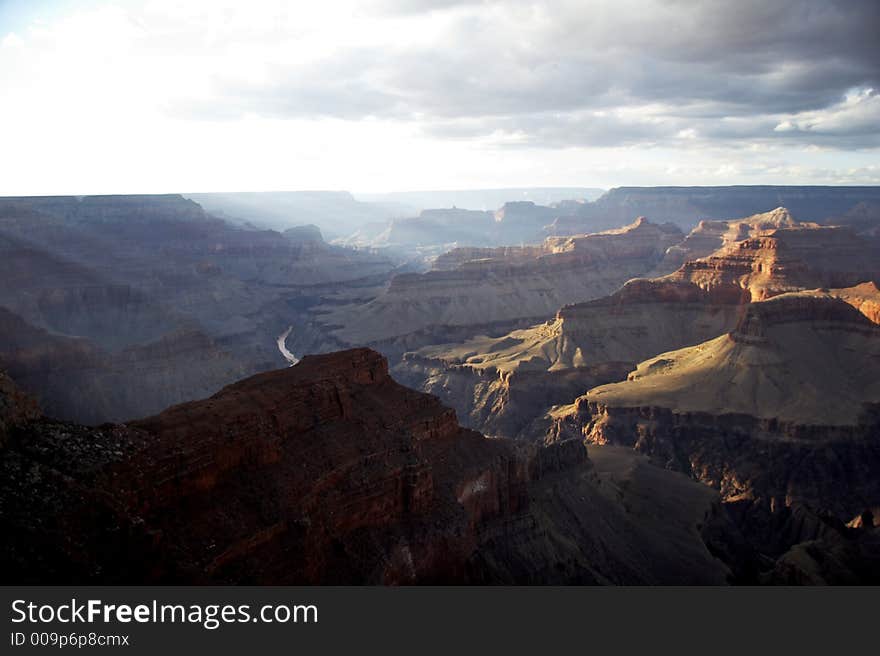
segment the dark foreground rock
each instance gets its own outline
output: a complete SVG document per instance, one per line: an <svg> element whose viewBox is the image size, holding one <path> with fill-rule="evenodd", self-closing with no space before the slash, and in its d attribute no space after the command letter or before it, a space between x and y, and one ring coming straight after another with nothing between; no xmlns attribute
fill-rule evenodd
<svg viewBox="0 0 880 656"><path fill-rule="evenodd" d="M459 426L454 413L431 396L404 388L389 378L385 359L368 349L308 357L295 367L259 374L228 387L207 400L176 406L154 417L123 425L85 427L36 417L9 388L0 390L9 419L8 437L0 454L0 572L4 583L231 583L235 584L336 583L408 584L413 583L724 583L731 571L709 553L697 526L716 512L717 493L678 474L652 467L652 489L675 489L688 511L672 515L653 491L634 507L622 490L642 483L617 486L593 467L581 441L565 441L545 447L487 438Z"/></svg>

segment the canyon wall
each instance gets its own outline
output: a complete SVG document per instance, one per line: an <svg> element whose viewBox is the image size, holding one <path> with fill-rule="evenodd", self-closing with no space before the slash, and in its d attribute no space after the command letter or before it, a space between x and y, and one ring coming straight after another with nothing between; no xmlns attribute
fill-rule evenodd
<svg viewBox="0 0 880 656"><path fill-rule="evenodd" d="M455 408L467 425L490 434L537 439L546 431L544 414L551 405L568 403L592 387L623 379L639 362L663 352L697 344L733 330L752 300L771 297L788 291L822 287L854 306L875 322L877 299L875 278L880 279L880 244L873 238L855 235L850 229L797 223L783 207L772 212L736 221L704 223L679 245L668 248L665 260L678 248L675 258L721 245L713 254L686 262L670 275L651 279L632 279L610 296L562 307L554 320L496 336L480 335L458 344L437 344L406 352L394 371L405 383L436 394ZM488 250L473 249L462 255L487 256Z"/></svg>
<svg viewBox="0 0 880 656"><path fill-rule="evenodd" d="M547 238L541 248L503 248L452 253L444 262L459 260L455 268L395 276L385 292L370 302L356 307L330 308L321 320L332 334L343 343L360 344L377 342L432 326L480 324L553 315L561 305L606 295L631 278L644 273L653 267L669 246L680 240L682 233L664 226L656 226L642 218L623 229L569 238ZM462 259L468 255L477 255L478 259Z"/></svg>
<svg viewBox="0 0 880 656"><path fill-rule="evenodd" d="M6 283L0 289L0 361L52 416L91 423L122 420L154 413L171 404L205 396L244 375L275 367L282 361L274 342L287 326L304 324L310 308L340 293L351 294L382 283L395 265L380 256L327 245L315 229L296 229L283 233L237 227L206 214L198 204L175 195L139 196L0 198L0 275Z"/></svg>
<svg viewBox="0 0 880 656"><path fill-rule="evenodd" d="M661 354L638 365L625 382L596 387L569 406L554 410L553 436L581 435L596 443L622 443L658 457L662 462L719 489L727 501L747 496L772 508L802 504L830 512L847 523L867 509L880 508L880 488L873 473L880 464L880 404L880 328L846 302L829 294L793 293L751 305L734 331L696 346Z"/></svg>
<svg viewBox="0 0 880 656"><path fill-rule="evenodd" d="M594 202L582 205L579 213L586 221L605 220L618 225L634 215L643 214L657 221L672 221L687 231L704 219L724 220L734 217L745 217L769 211L783 205L802 221L814 221L829 224L861 203L877 203L880 199L880 187L860 186L787 186L755 185L750 186L682 187L620 187L611 189Z"/></svg>
<svg viewBox="0 0 880 656"><path fill-rule="evenodd" d="M696 526L711 514L718 497L672 472L658 484L676 487L694 512L662 521L668 541L656 541L657 509L629 510L617 493L603 489L580 440L544 446L489 439L458 426L454 413L432 397L402 387L389 378L386 361L374 351L359 349L307 358L294 367L260 374L228 387L207 400L175 406L156 416L128 424L91 428L29 416L17 422L0 453L0 527L4 535L0 563L5 582L333 584L338 583L595 583L724 582L729 570L709 553Z"/></svg>

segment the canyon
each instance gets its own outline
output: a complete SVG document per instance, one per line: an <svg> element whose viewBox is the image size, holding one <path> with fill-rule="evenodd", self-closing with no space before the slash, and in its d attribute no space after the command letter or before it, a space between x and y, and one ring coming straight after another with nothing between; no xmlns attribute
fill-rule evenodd
<svg viewBox="0 0 880 656"><path fill-rule="evenodd" d="M395 275L384 292L369 302L358 306L331 308L319 320L340 344L377 344L436 326L463 326L527 320L552 314L561 305L603 296L611 292L628 279L646 272L659 262L667 248L681 239L681 232L673 226L653 224L642 217L624 228L595 234L545 239L540 246L489 248L459 248L439 258L439 268L422 274L409 273Z"/></svg>
<svg viewBox="0 0 880 656"><path fill-rule="evenodd" d="M752 300L762 300L783 292L816 287L847 287L880 278L880 242L875 238L859 237L848 227L803 225L774 229L724 246L710 256L688 261L675 272L669 275L670 279L694 282L703 288L732 287L741 289Z"/></svg>
<svg viewBox="0 0 880 656"><path fill-rule="evenodd" d="M702 222L683 241L667 249L664 263L685 253L697 256L666 276L630 279L615 293L590 301L563 306L552 320L499 335L478 335L464 342L429 345L405 353L393 371L405 384L436 394L456 409L467 425L488 434L538 439L546 430L544 413L553 405L568 403L591 387L622 380L640 362L659 353L700 343L733 330L751 302L793 290L832 288L835 294L864 309L866 314L876 313L872 280L880 279L880 241L855 234L851 229L798 222L784 207L768 213L726 222ZM718 248L708 256L701 255L711 247Z"/></svg>
<svg viewBox="0 0 880 656"><path fill-rule="evenodd" d="M794 226L799 223L785 207L778 207L774 210L739 219L715 220L701 220L698 224L680 243L670 247L656 270L657 275L674 272L686 262L709 256L724 246L755 236L764 231L780 228Z"/></svg>
<svg viewBox="0 0 880 656"><path fill-rule="evenodd" d="M799 224L783 208L747 219L704 222L684 238L675 226L641 220L626 227L583 235L544 237L551 217L600 202L559 202L554 209L523 201L509 202L495 212L455 210L463 219L457 224L447 210L425 210L423 220L464 230L459 241L467 244L474 216L485 216L500 241L521 229L535 232L537 242L521 246L461 245L439 254L428 272L413 271L412 249L401 256L327 244L316 226L302 225L276 230L255 228L243 218L258 196L234 197L238 205L225 205L237 222L220 219L181 195L149 196L4 198L0 203L0 271L8 283L0 292L0 302L11 337L0 351L0 362L56 417L88 422L117 421L156 412L170 404L203 396L240 377L279 365L276 337L291 327L287 347L295 356L368 344L391 358L396 376L404 353L445 343L461 343L484 334L495 339L553 317L562 306L607 297L633 277L659 275L684 258L675 275L682 279L703 278L702 286L721 284L713 276L756 264L748 258L761 253L763 268L777 267L773 278L788 281L778 291L819 286L846 287L863 281L876 270L876 250L865 254L861 243L870 237L870 187L855 206L840 211L852 219L846 228L831 228L819 251L805 252L797 231L813 233L820 226ZM276 207L273 222L283 221L284 207L314 209L298 212L303 220L331 216L354 202L349 196L302 195ZM822 262L824 276L795 271L784 258ZM62 381L80 380L96 402L80 403ZM602 366L587 383L601 384L621 375ZM760 275L750 273L751 286L762 295ZM714 245L717 259L695 266Z"/></svg>
<svg viewBox="0 0 880 656"><path fill-rule="evenodd" d="M0 346L0 363L55 417L93 423L122 420L154 413L171 404L204 396L243 376L277 366L279 355L273 341L285 328L304 316L307 308L345 288L347 293L383 282L396 265L381 256L328 245L313 227L281 232L240 228L211 216L193 202L174 196L0 198L0 304L4 338Z"/></svg>
<svg viewBox="0 0 880 656"><path fill-rule="evenodd" d="M550 406L569 401L593 386L624 379L638 362L658 352L703 341L732 328L741 312L742 293L732 290L705 290L693 283L664 280L634 279L610 296L561 308L553 320L498 337L478 336L461 344L440 344L406 352L394 372L405 383L437 395L455 408L466 424L485 433L530 439L540 437L545 429L539 421Z"/></svg>
<svg viewBox="0 0 880 656"><path fill-rule="evenodd" d="M454 413L433 397L398 385L389 375L387 361L375 351L356 349L305 358L297 365L243 379L207 399L174 406L157 415L132 422L91 427L45 418L6 376L0 376L0 567L5 583L130 584L622 584L833 583L880 580L880 543L876 530L863 524L850 527L803 506L782 509L762 524L711 487L652 463L648 457L628 448L592 445L559 436L548 444L488 438L459 426Z"/></svg>
<svg viewBox="0 0 880 656"><path fill-rule="evenodd" d="M770 510L802 505L830 513L840 521L850 523L879 511L880 493L875 474L878 461L880 327L847 302L827 292L793 292L751 304L733 331L695 346L659 354L639 364L625 381L596 387L570 404L552 410L552 436L560 438L577 432L591 442L625 444L653 456L668 467L683 471L720 491L726 501L747 501Z"/></svg>
<svg viewBox="0 0 880 656"><path fill-rule="evenodd" d="M324 241L323 221L355 202L350 196L278 197L266 215L247 214L254 197L217 198L212 212L182 196L0 198L0 469L0 528L9 536L0 564L20 582L167 583L651 583L848 583L880 580L879 381L880 252L872 188L808 189L670 189L613 190L595 201L507 202L497 210L425 209L417 217L375 222L374 206L351 225L381 235L384 246ZM313 208L312 221L290 221L283 208ZM653 203L650 221L633 210Z"/></svg>
<svg viewBox="0 0 880 656"><path fill-rule="evenodd" d="M5 582L132 583L360 583L383 584L444 583L723 583L731 572L706 548L698 528L712 517L718 494L680 475L650 467L625 454L608 454L598 472L579 439L545 446L490 439L458 426L454 413L430 396L403 388L389 377L386 359L366 348L304 358L297 366L256 375L234 384L205 400L174 406L156 416L121 425L86 427L39 417L6 379L0 379L0 407L6 436L0 450L0 528L4 534L0 563ZM657 521L664 503L651 491L662 486L677 498L677 516Z"/></svg>
<svg viewBox="0 0 880 656"><path fill-rule="evenodd" d="M733 217L745 217L766 212L776 207L786 207L802 221L836 224L840 216L852 211L861 204L871 206L880 200L880 186L808 186L740 185L736 186L677 186L655 187L619 187L611 189L593 202L581 205L578 214L586 221L602 220L623 223L634 215L644 214L657 221L673 221L683 229L690 230L702 219L722 220Z"/></svg>

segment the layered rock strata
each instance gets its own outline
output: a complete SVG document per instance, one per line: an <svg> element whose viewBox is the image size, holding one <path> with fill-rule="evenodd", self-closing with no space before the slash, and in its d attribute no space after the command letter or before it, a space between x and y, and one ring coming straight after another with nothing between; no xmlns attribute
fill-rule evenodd
<svg viewBox="0 0 880 656"><path fill-rule="evenodd" d="M394 371L402 381L439 396L455 408L466 424L487 433L511 437L540 438L544 427L531 425L552 406L570 401L594 386L623 379L639 361L664 350L695 344L732 329L743 311L741 293L731 289L704 290L693 284L664 280L634 279L610 297L563 307L552 321L497 337L480 336L460 344L431 345L406 354Z"/></svg>
<svg viewBox="0 0 880 656"><path fill-rule="evenodd" d="M553 315L560 306L609 294L629 279L645 273L660 259L667 248L681 238L682 233L652 224L642 218L624 229L576 237L547 239L540 249L525 247L454 252L442 261L440 270L419 274L396 275L384 293L362 306L329 310L321 320L338 340L351 344L376 342L436 325L465 325Z"/></svg>
<svg viewBox="0 0 880 656"><path fill-rule="evenodd" d="M753 499L771 510L801 505L829 512L845 523L865 512L880 509L880 488L876 474L880 461L880 329L849 304L827 293L789 293L751 306L734 331L699 345L665 353L641 363L625 382L596 387L570 405L554 410L553 436L583 436L590 442L626 444L656 457L667 466L682 471L720 490L724 500Z"/></svg>
<svg viewBox="0 0 880 656"><path fill-rule="evenodd" d="M293 349L324 349L333 345L303 332L311 308L344 292L354 296L383 283L394 265L380 256L327 245L313 226L282 233L237 227L206 214L198 204L175 195L141 196L0 198L0 313L0 366L8 367L24 388L37 396L51 416L83 422L117 421L152 414L173 403L203 397L245 375L277 366L282 362L274 340L289 325L303 338Z"/></svg>
<svg viewBox="0 0 880 656"><path fill-rule="evenodd" d="M546 447L489 439L458 426L454 413L432 397L402 387L389 378L386 361L372 350L360 349L305 358L295 367L260 374L230 386L207 400L175 406L156 416L132 423L92 428L30 417L17 421L0 453L0 527L4 536L0 557L4 582L140 582L281 584L286 583L602 583L723 582L730 571L708 553L696 525L711 515L717 496L676 474L662 485L679 490L692 512L659 524L655 507L630 512L617 493L603 492L581 441L562 442Z"/></svg>

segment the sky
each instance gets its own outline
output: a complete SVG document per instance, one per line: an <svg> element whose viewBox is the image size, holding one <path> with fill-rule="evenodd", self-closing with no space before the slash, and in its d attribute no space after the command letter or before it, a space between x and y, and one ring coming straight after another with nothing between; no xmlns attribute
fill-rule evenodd
<svg viewBox="0 0 880 656"><path fill-rule="evenodd" d="M712 2L661 0L459 2L455 0L287 0L143 0L0 0L0 195L131 193L337 189L359 192L545 186L784 184L880 184L880 1L747 0Z"/></svg>

